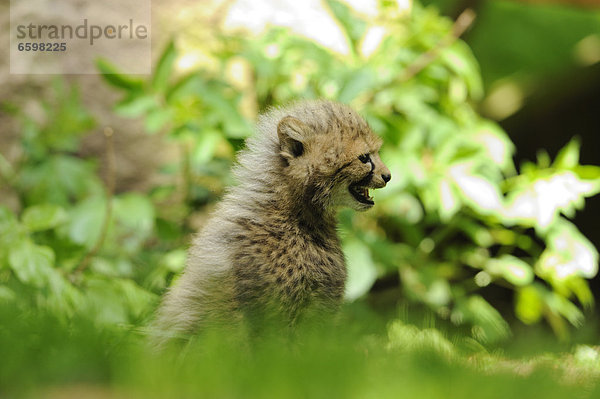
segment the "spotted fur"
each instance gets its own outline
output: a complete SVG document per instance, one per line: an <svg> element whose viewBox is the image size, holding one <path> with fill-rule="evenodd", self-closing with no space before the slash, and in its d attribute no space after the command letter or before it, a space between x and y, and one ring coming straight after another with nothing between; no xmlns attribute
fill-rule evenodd
<svg viewBox="0 0 600 399"><path fill-rule="evenodd" d="M239 322L248 322L255 327L270 320L292 326L310 314L321 315L325 312L333 312L342 301L346 271L344 258L336 232L335 211L341 206L349 206L357 210L369 209L370 204L360 202L349 193L349 185L360 183L361 187L378 188L385 186L390 177L389 172L378 156L381 141L358 114L347 106L327 101L309 101L274 109L260 117L255 136L247 140L247 148L239 154L239 162L233 172L239 183L230 189L198 236L193 241L186 269L181 277L165 296L154 326L161 336L193 332L214 325L235 325ZM364 162L367 153L369 162Z"/></svg>

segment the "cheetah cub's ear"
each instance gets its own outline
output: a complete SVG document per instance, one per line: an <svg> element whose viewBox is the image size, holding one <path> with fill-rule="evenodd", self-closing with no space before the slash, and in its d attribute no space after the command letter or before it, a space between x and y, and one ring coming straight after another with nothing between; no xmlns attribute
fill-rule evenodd
<svg viewBox="0 0 600 399"><path fill-rule="evenodd" d="M288 160L301 156L304 152L304 146L303 142L305 139L308 128L302 121L290 116L286 116L278 123L277 132L280 144L281 156Z"/></svg>

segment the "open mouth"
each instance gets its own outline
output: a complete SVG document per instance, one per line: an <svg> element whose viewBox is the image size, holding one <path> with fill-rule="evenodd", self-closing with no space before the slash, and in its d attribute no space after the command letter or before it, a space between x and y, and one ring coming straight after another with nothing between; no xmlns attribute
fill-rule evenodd
<svg viewBox="0 0 600 399"><path fill-rule="evenodd" d="M363 186L355 185L350 185L349 187L349 191L356 200L361 203L369 205L374 205L374 201L373 200L369 195L369 188Z"/></svg>

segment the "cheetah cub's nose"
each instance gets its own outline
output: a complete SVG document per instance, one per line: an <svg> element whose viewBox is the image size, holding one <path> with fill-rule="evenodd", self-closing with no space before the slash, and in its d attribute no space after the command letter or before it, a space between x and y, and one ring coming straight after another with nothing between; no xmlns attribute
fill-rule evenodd
<svg viewBox="0 0 600 399"><path fill-rule="evenodd" d="M391 174L382 174L382 178L386 184L387 183L391 180Z"/></svg>

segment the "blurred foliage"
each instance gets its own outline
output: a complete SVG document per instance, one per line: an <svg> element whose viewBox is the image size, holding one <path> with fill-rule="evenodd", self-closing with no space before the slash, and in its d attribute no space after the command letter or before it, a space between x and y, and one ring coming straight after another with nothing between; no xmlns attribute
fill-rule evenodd
<svg viewBox="0 0 600 399"><path fill-rule="evenodd" d="M11 330L0 328L0 353L4 354L0 367L0 396L8 398L119 398L123 397L178 398L199 397L222 398L328 398L333 397L356 398L374 397L381 398L409 397L444 398L527 398L541 396L545 398L596 398L599 393L600 359L599 348L581 345L562 355L548 353L522 359L514 359L497 352L489 353L476 343L448 337L437 329L427 328L422 330L399 321L390 324L385 335L375 336L352 330L358 324L351 320L343 321L344 329L326 328L303 337L292 346L269 340L258 343L252 347L225 334L216 334L192 341L184 350L156 354L144 349L138 336L108 329L99 330L91 323L75 316L73 326L67 328L51 315L35 313L17 314L16 310L0 305L0 326L11 324Z"/></svg>
<svg viewBox="0 0 600 399"><path fill-rule="evenodd" d="M365 116L375 132L384 138L382 157L395 176L386 189L375 193L376 207L365 215L342 210L340 218L349 271L347 298L351 301L368 294L377 279L397 274L401 285L401 298L429 308L440 318L468 328L472 337L484 343L496 342L510 335L510 328L500 312L485 299L487 286L498 285L514 292L515 315L525 323L536 323L545 318L559 336L568 337L568 323L579 327L584 317L580 308L591 308L594 299L586 280L597 273L598 252L568 219L584 205L584 199L600 191L600 167L579 165L579 142L575 139L568 143L553 161L542 151L534 164L513 165L514 146L504 131L475 112L472 105L483 96L478 66L465 42L448 40L453 24L434 10L414 4L410 12L398 10L395 2L380 1L381 14L372 21L363 20L341 2L327 2L346 35L350 51L345 55L335 53L277 27L255 38L243 33L216 33L208 55L218 68L200 67L182 74L174 68L180 55L172 42L165 48L150 79L122 75L107 61L97 62L106 82L124 94L113 110L120 116L143 119L147 132L181 148L182 158L156 171L171 177L172 183L156 186L144 193L113 193L98 177L97 162L77 156L80 140L95 124L80 103L76 90L56 84L56 97L47 102L46 120L40 124L23 115L22 156L13 166L0 157L0 175L18 196L20 209L0 208L0 299L22 308L44 308L62 317L81 314L100 324L138 324L152 309L158 296L185 265L185 241L191 230L192 215L205 213L230 181L229 169L244 138L251 134L253 111L303 98L327 98L351 104ZM442 43L448 43L423 70L411 76L410 69L421 55ZM385 32L377 47L371 44L378 32Z"/></svg>
<svg viewBox="0 0 600 399"><path fill-rule="evenodd" d="M151 201L144 195L131 193L107 197L103 183L99 178L96 161L78 157L76 151L80 145L80 138L95 126L95 121L82 106L76 89L68 89L59 81L55 81L54 90L55 96L44 103L45 114L42 122L36 122L22 113L23 128L21 157L13 164L3 163L1 178L17 195L20 209L15 213L5 206L0 206L0 301L12 303L22 310L40 308L59 316L64 320L76 314L86 314L98 323L114 325L141 320L157 296L136 283L147 280L149 273L156 273L154 263L161 260L145 244L155 233L155 209ZM101 228L106 222L106 230Z"/></svg>
<svg viewBox="0 0 600 399"><path fill-rule="evenodd" d="M588 9L551 2L532 4L501 0L503 1L481 2L480 20L469 36L469 42L480 63L485 66L484 80L487 85L503 77L514 76L528 89L534 84L540 84L543 78L554 77L561 73L568 73L569 67L582 66L581 51L584 51L581 45L583 39L597 39L600 28L600 13L597 8Z"/></svg>
<svg viewBox="0 0 600 399"><path fill-rule="evenodd" d="M528 2L504 0L472 1L469 6L474 8L478 15L477 22L466 38L482 68L483 81L487 87L500 79L513 78L529 93L537 85L551 82L562 74L575 73L570 69L587 65L580 56L587 51L582 40L587 38L589 42L595 42L600 31L600 12L597 7L580 7L578 1L544 1ZM457 0L423 0L422 4L432 4L439 8L443 14L450 15L465 5Z"/></svg>

